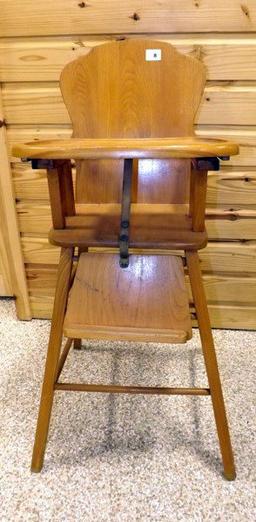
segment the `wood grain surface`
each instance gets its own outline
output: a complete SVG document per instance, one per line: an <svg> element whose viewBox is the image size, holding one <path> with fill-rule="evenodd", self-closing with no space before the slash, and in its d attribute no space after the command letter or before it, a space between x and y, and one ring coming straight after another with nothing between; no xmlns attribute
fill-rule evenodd
<svg viewBox="0 0 256 522"><path fill-rule="evenodd" d="M63 98L72 122L74 138L93 139L125 139L129 148L129 141L140 138L147 139L173 137L193 136L193 125L205 83L206 75L205 66L199 61L177 52L175 48L164 42L156 42L150 39L130 39L94 47L88 55L81 57L65 66L60 77L60 85ZM113 188L120 186L122 162L109 164L104 161L77 161L76 191L79 201L110 202L113 197ZM153 191L156 195L164 189L174 190L177 185L189 184L189 171L180 162L180 175L172 178L172 163L169 169L165 162L165 176L161 175L162 162L158 162L157 167L160 175L149 175L147 181L147 192ZM156 46L161 54L161 61L146 61L146 51ZM151 149L148 156L145 143L144 151L137 153L136 157L145 158L159 158L160 149L155 157ZM130 156L127 149L123 155L110 156L122 158ZM170 157L165 150L163 158ZM171 157L188 157L185 154ZM95 199L90 199L90 187L92 194ZM140 172L137 183L140 187ZM130 142L134 154L134 143Z"/></svg>
<svg viewBox="0 0 256 522"><path fill-rule="evenodd" d="M11 171L9 163L5 125L3 125L4 120L4 116L2 104L1 85L0 86L0 123L0 155L1 159L0 188L0 262L2 293L16 296L16 308L19 319L31 319L31 314L28 295L24 265L23 261L14 199L13 192Z"/></svg>
<svg viewBox="0 0 256 522"><path fill-rule="evenodd" d="M6 119L9 125L17 124L34 125L65 125L70 124L70 118L63 102L58 84L54 82L37 82L35 77L34 83L5 83L3 86L3 102ZM211 82L206 85L204 93L196 118L195 123L202 125L255 125L256 89L255 82ZM187 133L183 130L183 135Z"/></svg>
<svg viewBox="0 0 256 522"><path fill-rule="evenodd" d="M239 148L236 143L220 140L208 140L191 136L182 136L179 138L161 138L156 139L146 138L129 139L125 138L93 139L78 139L72 138L68 140L51 140L33 142L22 144L18 144L12 148L12 155L23 158L71 159L116 159L133 158L142 159L146 158L153 159L164 158L162 159L175 158L189 158L211 156L228 156L238 154Z"/></svg>
<svg viewBox="0 0 256 522"><path fill-rule="evenodd" d="M207 209L206 216L206 225L208 236L210 240L256 240L256 229L255 224L256 214L255 210L241 208L235 209L231 207L227 209L216 208L218 209ZM29 201L23 200L16 205L20 230L22 234L39 235L47 235L52 225L50 207L48 202L41 202L37 200ZM114 214L118 217L118 205L114 206ZM107 209L112 212L113 204L106 204ZM91 220L95 215L95 206L91 216ZM166 204L166 211L168 211L168 204ZM91 208L88 205L88 210Z"/></svg>
<svg viewBox="0 0 256 522"><path fill-rule="evenodd" d="M65 6L58 0L38 5L20 1L16 2L2 2L0 18L4 29L1 33L0 46L0 76L3 91L4 117L8 122L6 133L9 149L16 143L47 139L66 139L71 137L70 120L63 104L57 84L61 70L69 61L89 53L91 49L100 44L121 38L146 37L172 43L178 50L201 60L207 68L207 82L202 102L197 116L196 135L206 138L216 138L236 141L240 147L239 155L231 157L230 162L222 162L222 171L208 174L207 208L212 211L206 220L210 242L207 248L200 252L201 266L204 272L213 276L221 273L231 280L237 292L232 292L232 302L223 304L223 294L218 290L214 303L209 303L212 324L219 327L256 328L256 309L238 301L243 283L251 303L255 296L248 280L241 282L247 276L256 277L255 240L256 221L255 212L256 134L255 117L256 43L254 38L255 2L247 2L243 6L240 1L208 2L199 2L199 8L187 1L167 2L124 3L116 2L114 11L112 3L96 2L89 8ZM44 270L57 263L60 249L47 244L47 233L51 225L48 190L45 171L32 171L29 164L19 164L19 159L10 156L12 161L12 170L21 236L22 250L27 269L33 263L37 268L36 285L29 297L32 313L39 317L50 316L53 298L47 292L43 276ZM141 202L145 202L144 195L149 199L145 182L139 197ZM70 8L80 18L77 23L70 22ZM34 32L35 37L19 37L22 30ZM173 203L170 192L161 195L166 203ZM120 197L120 191L112 194L112 201ZM136 20L129 18L136 12L141 19ZM152 175L157 170L152 160ZM181 192L175 195L182 204ZM149 22L154 24L154 30L149 30ZM151 191L152 202L158 202ZM10 16L15 5L15 16ZM90 199L93 194L93 187L90 192ZM151 9L151 22L148 16ZM178 173L178 167L172 170Z"/></svg>
<svg viewBox="0 0 256 522"><path fill-rule="evenodd" d="M128 269L120 269L118 255L108 254L81 254L74 283L71 292L64 324L64 335L71 337L92 337L114 339L138 340L158 342L186 342L192 335L187 293L184 281L184 272L181 259L175 256L131 256Z"/></svg>
<svg viewBox="0 0 256 522"><path fill-rule="evenodd" d="M204 0L204 2L192 2L188 0L164 0L160 2L156 0L129 0L129 2L121 2L117 0L95 0L91 2L78 3L67 0L56 2L49 0L36 3L32 0L1 0L0 5L2 36L18 36L78 34L123 33L148 33L204 32L216 32L220 31L231 32L251 32L256 30L256 10L254 0L247 0L245 4L241 4L240 0L215 0L214 5L212 0Z"/></svg>
<svg viewBox="0 0 256 522"><path fill-rule="evenodd" d="M118 36L112 35L86 36L79 36L31 38L12 39L4 38L0 39L0 82L23 82L28 81L32 82L51 81L58 81L61 71L66 64L79 56L87 54L93 47L112 40L116 40ZM255 60L256 42L253 34L236 33L228 35L224 33L204 34L177 34L155 34L154 39L167 42L175 46L179 51L200 59L207 67L207 80L223 80L227 81L236 80L256 80ZM123 34L122 38L131 38L134 36ZM146 38L139 34L135 37Z"/></svg>

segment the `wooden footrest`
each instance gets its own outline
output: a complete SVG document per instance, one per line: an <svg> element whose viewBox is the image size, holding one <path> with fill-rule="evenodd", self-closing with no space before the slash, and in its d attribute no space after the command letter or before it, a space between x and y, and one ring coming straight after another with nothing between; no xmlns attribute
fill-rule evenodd
<svg viewBox="0 0 256 522"><path fill-rule="evenodd" d="M126 270L119 267L119 256L115 254L85 253L80 256L76 274L69 298L64 324L64 335L73 338L89 338L154 342L183 343L190 339L192 334L188 297L185 285L183 264L181 258L177 256L131 255L129 266Z"/></svg>

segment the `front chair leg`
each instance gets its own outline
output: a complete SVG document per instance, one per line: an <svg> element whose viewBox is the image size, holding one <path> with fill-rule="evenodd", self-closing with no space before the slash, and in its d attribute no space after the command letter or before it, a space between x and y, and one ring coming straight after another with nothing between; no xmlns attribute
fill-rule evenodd
<svg viewBox="0 0 256 522"><path fill-rule="evenodd" d="M41 399L36 432L32 459L31 470L38 473L42 468L48 432L54 392L54 387L62 339L62 331L69 289L73 257L73 248L69 249L62 249L58 270L54 304L49 342L46 362L44 379L42 388Z"/></svg>
<svg viewBox="0 0 256 522"><path fill-rule="evenodd" d="M189 274L193 297L196 311L205 363L208 379L211 395L216 424L224 468L224 477L229 480L234 480L236 476L232 449L224 403L214 344L205 294L202 279L198 254L197 252L186 252L187 265Z"/></svg>

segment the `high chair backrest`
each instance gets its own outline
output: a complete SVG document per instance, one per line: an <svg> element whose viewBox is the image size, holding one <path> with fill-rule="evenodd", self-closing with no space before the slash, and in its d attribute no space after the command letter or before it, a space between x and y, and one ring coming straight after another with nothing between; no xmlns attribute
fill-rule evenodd
<svg viewBox="0 0 256 522"><path fill-rule="evenodd" d="M193 123L200 101L205 82L205 66L194 58L178 53L174 47L167 43L146 39L130 39L108 43L94 48L88 54L79 58L65 66L61 75L61 89L73 126L73 138L132 138L187 136L194 136ZM132 198L134 202L145 203L184 203L188 201L190 164L188 160L144 160L137 162L137 173L133 177L133 187ZM99 203L120 202L121 196L123 160L85 160L77 162L76 202Z"/></svg>

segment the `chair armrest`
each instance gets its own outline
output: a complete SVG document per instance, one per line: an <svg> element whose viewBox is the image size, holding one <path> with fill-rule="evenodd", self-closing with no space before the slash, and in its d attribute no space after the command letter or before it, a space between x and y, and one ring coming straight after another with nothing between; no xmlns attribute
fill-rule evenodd
<svg viewBox="0 0 256 522"><path fill-rule="evenodd" d="M147 158L151 159L186 158L211 157L231 156L239 153L239 149L238 145L229 141L199 138L191 137L151 138L134 138L84 139L74 138L59 140L44 140L14 145L12 152L15 157L34 159L115 159L133 158L142 159Z"/></svg>

